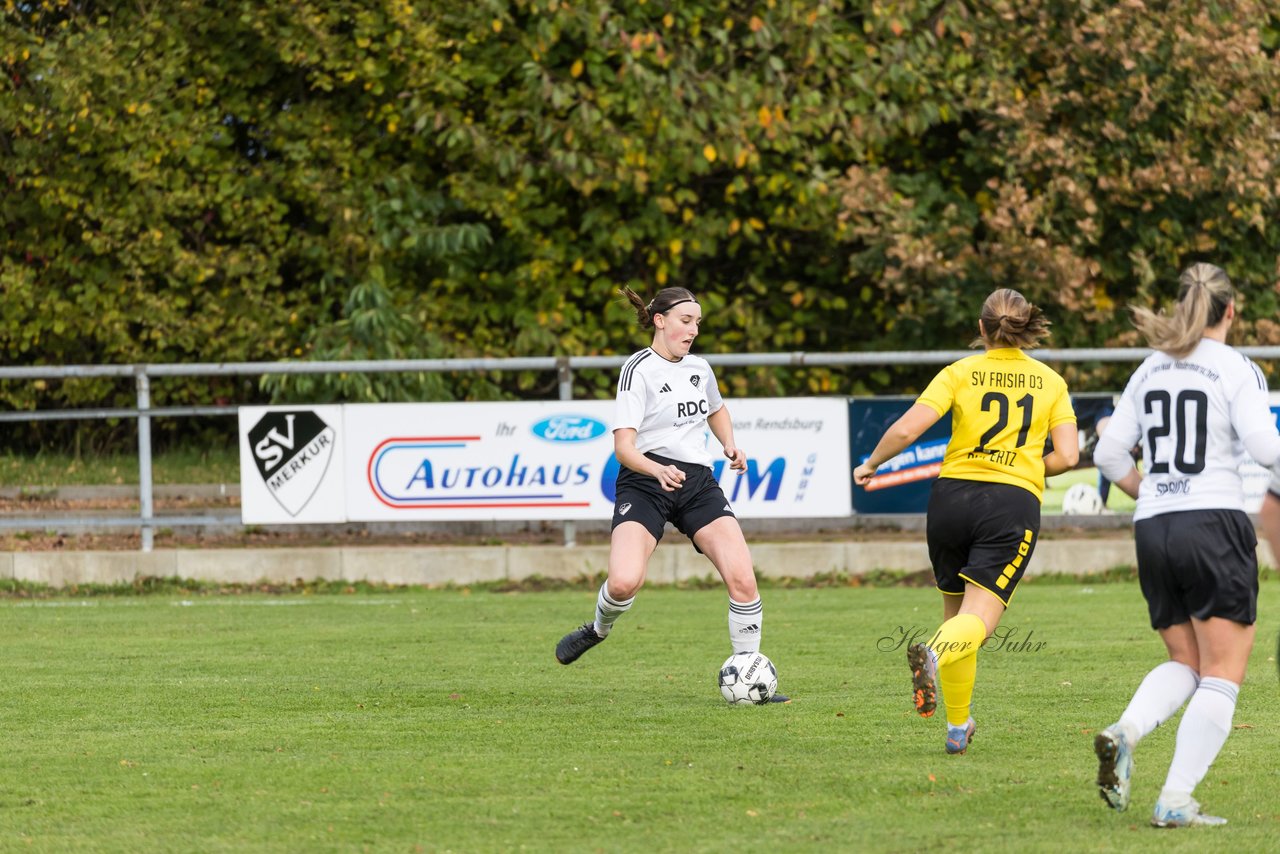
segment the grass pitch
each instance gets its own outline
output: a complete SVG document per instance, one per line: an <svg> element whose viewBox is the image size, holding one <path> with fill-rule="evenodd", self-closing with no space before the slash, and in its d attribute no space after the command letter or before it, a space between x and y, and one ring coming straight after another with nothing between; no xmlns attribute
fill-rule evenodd
<svg viewBox="0 0 1280 854"><path fill-rule="evenodd" d="M1117 718L1140 678L1164 656L1134 583L1070 584L1032 579L1016 595L1000 648L981 653L976 698L977 733L967 756L945 756L942 717L920 720L910 710L903 638L934 629L941 609L935 591L903 588L765 589L765 651L777 663L790 706L731 708L720 699L713 677L728 652L724 591L646 588L611 638L570 668L553 661L554 641L590 616L592 590L510 594L456 590L308 596L113 597L0 602L5 749L0 764L0 851L944 851L1271 850L1280 824L1276 628L1280 583L1264 581L1258 642L1226 747L1196 794L1209 812L1231 819L1226 828L1161 831L1146 825L1172 753L1176 718L1138 748L1132 811L1118 815L1105 807L1093 788L1092 733Z"/></svg>

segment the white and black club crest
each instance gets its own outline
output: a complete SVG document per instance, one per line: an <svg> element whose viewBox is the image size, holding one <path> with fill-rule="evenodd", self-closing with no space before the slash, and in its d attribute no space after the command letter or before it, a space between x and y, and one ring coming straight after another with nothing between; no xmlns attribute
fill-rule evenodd
<svg viewBox="0 0 1280 854"><path fill-rule="evenodd" d="M292 516L297 516L315 494L332 459L336 436L335 430L312 411L276 411L265 414L247 434L257 468L272 496Z"/></svg>

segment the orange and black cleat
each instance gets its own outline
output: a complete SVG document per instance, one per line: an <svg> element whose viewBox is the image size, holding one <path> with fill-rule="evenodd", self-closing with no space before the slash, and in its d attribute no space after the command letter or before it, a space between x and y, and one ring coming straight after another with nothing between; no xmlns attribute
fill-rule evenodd
<svg viewBox="0 0 1280 854"><path fill-rule="evenodd" d="M917 713L923 717L930 717L934 714L937 703L937 664L931 649L927 645L918 643L908 646L907 657L912 675L912 700Z"/></svg>

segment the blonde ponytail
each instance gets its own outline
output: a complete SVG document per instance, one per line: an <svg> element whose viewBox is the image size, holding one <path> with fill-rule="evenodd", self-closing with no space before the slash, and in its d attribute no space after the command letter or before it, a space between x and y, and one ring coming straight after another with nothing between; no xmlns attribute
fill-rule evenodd
<svg viewBox="0 0 1280 854"><path fill-rule="evenodd" d="M1234 298L1234 289L1225 271L1212 264L1196 263L1184 270L1180 277L1178 300L1171 312L1162 310L1159 314L1141 306L1131 306L1135 326L1151 347L1175 358L1183 358L1191 353L1202 339L1205 329L1219 324Z"/></svg>

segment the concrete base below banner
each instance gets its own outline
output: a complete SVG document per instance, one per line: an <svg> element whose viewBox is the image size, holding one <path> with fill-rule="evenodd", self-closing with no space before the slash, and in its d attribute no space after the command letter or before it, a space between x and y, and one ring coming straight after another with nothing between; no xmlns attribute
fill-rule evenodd
<svg viewBox="0 0 1280 854"><path fill-rule="evenodd" d="M495 546L390 546L257 549L191 549L132 552L57 551L0 553L0 578L61 588L73 585L130 583L140 577L178 578L215 583L242 584L327 580L402 585L463 585L534 578L570 580L606 572L609 547L605 545L566 547L557 545ZM879 570L911 573L929 571L927 550L922 537L918 540L866 540L839 542L752 543L751 548L758 574L770 578L805 578L829 574L856 576ZM1051 539L1038 542L1028 574L1088 575L1136 565L1131 537L1089 539ZM651 560L648 582L666 584L715 576L711 563L682 540L660 545ZM1257 555L1262 566L1276 566L1268 546L1260 543Z"/></svg>

